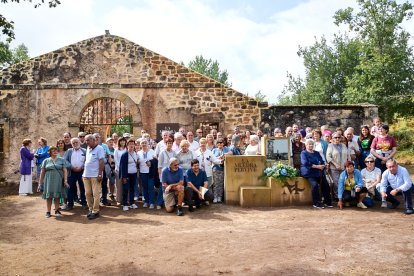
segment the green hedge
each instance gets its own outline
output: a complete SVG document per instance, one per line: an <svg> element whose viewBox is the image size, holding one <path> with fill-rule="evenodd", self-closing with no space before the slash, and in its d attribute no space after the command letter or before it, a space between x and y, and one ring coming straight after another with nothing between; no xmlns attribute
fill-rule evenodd
<svg viewBox="0 0 414 276"><path fill-rule="evenodd" d="M397 151L401 151L405 150L412 151L414 152L414 133L413 129L406 127L393 131L389 134L396 139L397 145Z"/></svg>

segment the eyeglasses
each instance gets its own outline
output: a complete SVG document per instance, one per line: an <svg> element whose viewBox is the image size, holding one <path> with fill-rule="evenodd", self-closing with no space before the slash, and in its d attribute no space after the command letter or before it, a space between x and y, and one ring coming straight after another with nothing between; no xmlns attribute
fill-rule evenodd
<svg viewBox="0 0 414 276"><path fill-rule="evenodd" d="M223 144L223 142L217 142L217 144Z"/></svg>
<svg viewBox="0 0 414 276"><path fill-rule="evenodd" d="M367 160L367 161L364 162L366 163L373 163L375 162L371 160Z"/></svg>
<svg viewBox="0 0 414 276"><path fill-rule="evenodd" d="M84 138L86 136L79 136L79 138Z"/></svg>
<svg viewBox="0 0 414 276"><path fill-rule="evenodd" d="M340 139L342 137L333 137L333 139Z"/></svg>

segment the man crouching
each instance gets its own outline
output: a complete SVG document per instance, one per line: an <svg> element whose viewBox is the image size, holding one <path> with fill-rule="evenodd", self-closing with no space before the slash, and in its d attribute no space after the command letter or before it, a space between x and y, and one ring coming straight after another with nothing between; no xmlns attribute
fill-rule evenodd
<svg viewBox="0 0 414 276"><path fill-rule="evenodd" d="M179 168L179 163L178 159L173 157L174 158L169 159L169 167L163 169L161 177L162 184L164 192L163 197L165 204L166 211L169 213L172 213L176 204L176 197L178 198L176 214L179 216L183 216L182 205L184 198L184 179L183 170Z"/></svg>
<svg viewBox="0 0 414 276"><path fill-rule="evenodd" d="M207 190L208 186L208 182L206 172L200 169L199 160L195 159L191 161L191 169L187 171L187 174L186 178L187 182L187 186L185 189L185 194L186 202L188 203L190 212L194 211L193 206L193 199L197 209L201 208L201 201L212 201L214 196L210 190ZM204 187L205 189L200 188Z"/></svg>

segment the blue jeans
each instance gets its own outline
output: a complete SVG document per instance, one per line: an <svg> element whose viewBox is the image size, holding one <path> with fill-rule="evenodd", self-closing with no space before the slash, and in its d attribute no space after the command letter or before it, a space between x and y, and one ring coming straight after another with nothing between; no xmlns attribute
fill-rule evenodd
<svg viewBox="0 0 414 276"><path fill-rule="evenodd" d="M402 193L404 197L405 203L405 208L408 209L413 209L412 198L412 193L413 187L411 186L408 190L404 192L404 190ZM386 190L387 197L386 200L390 202L394 205L398 205L399 203L399 201L393 196L389 193L394 189L390 186L388 186Z"/></svg>
<svg viewBox="0 0 414 276"><path fill-rule="evenodd" d="M313 205L316 205L320 200L320 187L319 183L321 182L323 197L324 195L324 200L327 205L331 205L332 203L330 192L330 188L329 185L326 180L326 178L324 175L321 177L312 177L306 178L309 182L311 185L312 189L311 194L312 192L312 199Z"/></svg>
<svg viewBox="0 0 414 276"><path fill-rule="evenodd" d="M122 205L124 206L128 206L128 195L129 197L129 205L131 205L135 203L134 200L134 195L135 183L137 183L137 173L127 174L127 183L123 184L122 184L123 189L122 196Z"/></svg>
<svg viewBox="0 0 414 276"><path fill-rule="evenodd" d="M108 181L105 170L103 170L102 177L102 191L101 202L104 204L108 203L107 202L108 187L107 182L108 184Z"/></svg>
<svg viewBox="0 0 414 276"><path fill-rule="evenodd" d="M145 202L150 204L154 204L154 178L150 178L149 175L149 173L140 173L141 181L143 190L143 194L145 199Z"/></svg>
<svg viewBox="0 0 414 276"><path fill-rule="evenodd" d="M69 189L68 194L68 207L73 207L74 203L75 198L76 200L77 194L77 187L76 183L78 182L80 190L80 194L81 202L82 206L86 206L86 200L84 184L83 182L82 175L83 172L71 172L70 176L68 178Z"/></svg>

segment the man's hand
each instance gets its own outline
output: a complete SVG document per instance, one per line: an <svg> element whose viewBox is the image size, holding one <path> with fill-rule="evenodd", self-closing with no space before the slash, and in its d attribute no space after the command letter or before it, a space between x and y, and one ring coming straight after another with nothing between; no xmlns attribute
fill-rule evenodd
<svg viewBox="0 0 414 276"><path fill-rule="evenodd" d="M393 196L396 196L398 192L398 189L394 189L389 193Z"/></svg>
<svg viewBox="0 0 414 276"><path fill-rule="evenodd" d="M201 191L198 192L199 197L200 201L202 199L202 195Z"/></svg>
<svg viewBox="0 0 414 276"><path fill-rule="evenodd" d="M387 196L386 192L381 192L381 196L384 198L387 198Z"/></svg>
<svg viewBox="0 0 414 276"><path fill-rule="evenodd" d="M361 190L361 188L360 187L356 187L355 190L355 192L360 192Z"/></svg>
<svg viewBox="0 0 414 276"><path fill-rule="evenodd" d="M340 207L338 208L342 210L343 208L343 200L341 199L340 198L337 204L337 206Z"/></svg>
<svg viewBox="0 0 414 276"><path fill-rule="evenodd" d="M171 189L171 185L168 185L165 189L165 193L169 193Z"/></svg>

